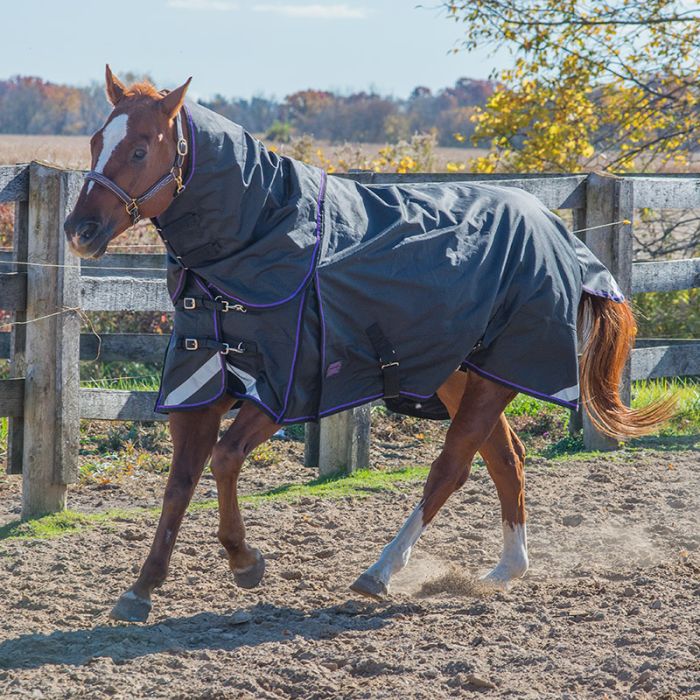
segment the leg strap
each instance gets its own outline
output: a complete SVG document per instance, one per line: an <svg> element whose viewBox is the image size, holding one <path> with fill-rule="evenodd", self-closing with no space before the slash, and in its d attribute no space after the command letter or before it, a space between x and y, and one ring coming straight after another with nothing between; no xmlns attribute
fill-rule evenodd
<svg viewBox="0 0 700 700"><path fill-rule="evenodd" d="M376 322L366 329L366 333L371 342L380 362L380 367L383 375L384 387L384 398L398 398L400 391L400 366L396 352L393 346L383 333Z"/></svg>

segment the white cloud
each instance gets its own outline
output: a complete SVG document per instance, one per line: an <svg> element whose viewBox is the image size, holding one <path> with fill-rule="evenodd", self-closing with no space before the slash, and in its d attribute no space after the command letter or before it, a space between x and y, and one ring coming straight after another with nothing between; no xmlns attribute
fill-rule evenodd
<svg viewBox="0 0 700 700"><path fill-rule="evenodd" d="M178 9L197 10L229 11L238 9L238 4L227 0L167 0L168 6Z"/></svg>
<svg viewBox="0 0 700 700"><path fill-rule="evenodd" d="M273 13L293 18L318 19L363 19L367 17L368 12L365 8L357 7L352 7L345 3L340 4L259 4L253 6L253 10L257 12Z"/></svg>

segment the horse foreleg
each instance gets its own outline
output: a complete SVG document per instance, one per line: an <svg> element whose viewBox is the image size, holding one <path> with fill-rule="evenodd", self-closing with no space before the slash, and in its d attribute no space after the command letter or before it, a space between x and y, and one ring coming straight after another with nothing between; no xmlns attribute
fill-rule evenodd
<svg viewBox="0 0 700 700"><path fill-rule="evenodd" d="M150 551L135 584L120 597L110 614L112 618L125 621L146 621L152 607L151 592L165 580L179 528L194 491L217 438L222 417L231 406L232 400L223 399L217 403L197 411L170 413L170 429L174 451L172 464L164 493L161 515Z"/></svg>
<svg viewBox="0 0 700 700"><path fill-rule="evenodd" d="M472 461L477 451L493 430L502 412L516 394L513 390L499 385L469 372L466 378L462 394L448 431L443 449L432 465L423 492L423 497L409 517L396 537L384 549L378 561L359 577L351 587L354 591L373 597L381 597L387 593L391 577L407 564L412 549L425 528L432 520L451 494L462 486L468 478Z"/></svg>
<svg viewBox="0 0 700 700"><path fill-rule="evenodd" d="M252 403L246 403L241 409L236 419L213 449L211 467L217 486L220 522L218 536L228 555L229 564L237 584L244 588L253 588L260 582L265 570L265 561L258 549L249 547L245 541L245 527L238 503L237 484L243 462L253 449L271 437L281 427Z"/></svg>

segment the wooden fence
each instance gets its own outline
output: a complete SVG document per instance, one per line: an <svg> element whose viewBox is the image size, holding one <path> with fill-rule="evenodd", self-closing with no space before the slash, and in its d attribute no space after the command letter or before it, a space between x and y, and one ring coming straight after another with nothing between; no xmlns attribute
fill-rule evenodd
<svg viewBox="0 0 700 700"><path fill-rule="evenodd" d="M66 486L77 479L80 419L152 421L165 418L153 412L155 393L80 388L78 359L95 359L97 342L92 334L80 334L79 309L87 311L171 311L163 274L138 268L164 268L164 255L110 254L97 261L78 261L68 250L61 226L79 191L83 173L36 164L0 167L0 203L15 202L15 227L13 252L0 252L0 260L36 262L40 265L0 265L0 308L14 313L12 332L0 334L0 358L10 358L10 379L0 380L0 415L9 417L8 472L23 473L23 517L55 511L65 507ZM580 236L614 274L625 293L680 290L700 286L700 258L672 261L632 263L632 234L633 208L700 209L700 175L636 176L617 177L603 174L503 176L359 173L350 176L367 183L399 183L437 181L484 181L522 188L539 197L550 209L573 209L574 229L591 229ZM307 426L306 461L324 472L368 464L369 441L369 407L360 407ZM677 342L634 348L622 391L628 400L630 379L700 374L700 343ZM104 334L102 338L100 361L161 362L168 338L149 334ZM608 449L614 445L584 420L584 439L589 448Z"/></svg>

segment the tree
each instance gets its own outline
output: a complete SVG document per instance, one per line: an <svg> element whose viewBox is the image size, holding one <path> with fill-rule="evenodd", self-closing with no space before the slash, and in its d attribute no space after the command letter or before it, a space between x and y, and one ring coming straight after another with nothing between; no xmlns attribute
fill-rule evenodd
<svg viewBox="0 0 700 700"><path fill-rule="evenodd" d="M700 129L698 117L700 58L700 0L546 0L457 0L442 3L450 16L465 26L464 49L488 46L513 52L514 65L499 74L499 86L484 106L476 109L474 141L488 140L493 147L489 155L475 161L479 171L570 171L594 165L612 170L655 170L672 165L683 167L698 144Z"/></svg>

